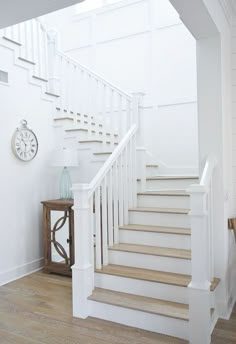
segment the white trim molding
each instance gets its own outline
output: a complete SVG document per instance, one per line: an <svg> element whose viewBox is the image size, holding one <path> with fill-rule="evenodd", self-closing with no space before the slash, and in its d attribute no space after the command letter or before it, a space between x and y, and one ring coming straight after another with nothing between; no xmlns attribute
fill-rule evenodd
<svg viewBox="0 0 236 344"><path fill-rule="evenodd" d="M44 258L39 258L41 259L34 260L25 264L19 266L9 270L1 272L0 275L0 286L1 286L8 283L20 278L42 269L44 262Z"/></svg>

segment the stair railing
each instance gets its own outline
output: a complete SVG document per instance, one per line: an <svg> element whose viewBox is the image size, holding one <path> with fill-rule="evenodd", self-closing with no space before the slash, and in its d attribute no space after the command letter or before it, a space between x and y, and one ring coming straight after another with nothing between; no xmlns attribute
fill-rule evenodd
<svg viewBox="0 0 236 344"><path fill-rule="evenodd" d="M136 188L137 178L137 160L142 191L145 187L145 150L142 145L142 138L140 121L142 106L143 92L138 92L130 95L121 89L58 50L56 31L47 31L39 20L32 20L4 30L3 37L18 44L20 48L20 57L33 65L35 76L47 82L47 91L56 97L56 107L58 112L65 116L71 116L74 120L74 127L86 121L86 129L91 136L95 131L103 143L116 143L117 145L113 152L99 171L90 184L79 184L73 185L74 201L74 231L75 263L73 267L73 314L84 319L89 314L87 297L91 294L94 287L94 269L100 269L109 262L109 247L119 243L119 227L128 223L128 207L135 207L137 202L137 192Z"/></svg>
<svg viewBox="0 0 236 344"><path fill-rule="evenodd" d="M91 295L94 288L94 269L100 269L109 263L109 247L119 243L119 227L128 223L128 208L136 206L137 200L137 193L136 186L137 182L136 165L136 141L138 137L140 112L141 110L142 94L137 93L133 95L131 112L134 122L131 126L118 145L94 178L90 184L75 184L72 189L74 196L74 203L75 221L74 225L75 231L74 237L75 249L75 264L72 268L73 272L73 314L78 317L85 318L89 315L88 302L87 297Z"/></svg>
<svg viewBox="0 0 236 344"><path fill-rule="evenodd" d="M191 185L187 191L190 195L190 213L189 213L191 220L191 248L192 280L188 287L189 287L189 313L190 335L190 340L191 344L195 344L199 343L204 344L209 344L211 334L210 330L211 316L210 293L211 282L214 280L214 263L213 240L213 222L214 204L213 200L214 172L217 163L215 157L209 157L206 162L199 185Z"/></svg>
<svg viewBox="0 0 236 344"><path fill-rule="evenodd" d="M57 96L56 103L57 113L63 116L71 116L74 120L74 126L83 126L88 132L88 138L92 137L103 141L104 144L109 143L115 143L122 138L129 129L133 120L131 117L132 96L91 70L65 54L58 49L57 34L55 30L46 30L44 26L39 19L34 19L7 28L3 30L3 37L18 44L20 51L20 58L32 63L34 77L39 78L47 82L46 91Z"/></svg>
<svg viewBox="0 0 236 344"><path fill-rule="evenodd" d="M47 32L41 22L37 19L33 19L25 22L20 23L2 30L4 38L15 43L19 46L19 58L27 61L33 65L33 70L34 76L38 77L46 81L48 80L48 37Z"/></svg>
<svg viewBox="0 0 236 344"><path fill-rule="evenodd" d="M66 113L74 117L74 125L87 122L85 127L88 131L88 137L92 136L95 131L98 138L105 143L109 142L113 144L118 136L121 139L129 129L133 121L131 109L132 103L132 97L118 87L114 85L71 58L62 53L57 50L56 57L56 79L60 80L58 85L59 89L60 98L58 98L57 108L60 109L61 113Z"/></svg>

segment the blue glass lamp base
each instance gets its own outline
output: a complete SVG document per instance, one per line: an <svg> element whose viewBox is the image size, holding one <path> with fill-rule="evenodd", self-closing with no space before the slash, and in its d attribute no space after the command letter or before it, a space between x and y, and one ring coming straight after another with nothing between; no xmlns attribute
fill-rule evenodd
<svg viewBox="0 0 236 344"><path fill-rule="evenodd" d="M73 194L71 190L72 185L70 176L69 171L67 168L68 167L64 167L61 175L60 182L60 199L71 199L73 198Z"/></svg>

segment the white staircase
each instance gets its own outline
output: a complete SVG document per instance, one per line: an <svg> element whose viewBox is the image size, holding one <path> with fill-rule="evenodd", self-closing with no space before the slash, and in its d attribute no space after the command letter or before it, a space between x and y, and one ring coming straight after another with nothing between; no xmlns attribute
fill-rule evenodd
<svg viewBox="0 0 236 344"><path fill-rule="evenodd" d="M190 204L190 197L185 190L188 180L192 181L193 177L176 177L161 177L157 179L167 183L171 179L170 188L166 190L153 189L152 192L138 193L138 207L129 211L129 223L119 227L119 243L109 248L109 264L104 266L100 269L96 269L95 280L95 288L89 299L89 315L152 331L159 332L189 340L189 304L188 286L191 281L191 240L190 220L188 215ZM211 285L212 309L214 306L214 291L220 280L214 279ZM173 181L178 190L171 188Z"/></svg>
<svg viewBox="0 0 236 344"><path fill-rule="evenodd" d="M73 185L75 222L75 264L73 268L73 315L83 318L91 316L113 321L147 330L181 338L194 344L210 344L210 335L217 318L215 307L215 290L220 280L214 277L213 245L212 241L213 233L212 216L214 208L212 201L213 184L212 179L216 162L212 159L208 159L202 176L158 175L158 164L147 164L140 120L142 108L142 93L130 95L57 50L56 33L46 31L37 19L1 31L0 45L15 51L15 63L29 70L29 82L42 88L42 98L53 102L53 124L55 129L57 145L77 149L80 160L80 174L79 183Z"/></svg>

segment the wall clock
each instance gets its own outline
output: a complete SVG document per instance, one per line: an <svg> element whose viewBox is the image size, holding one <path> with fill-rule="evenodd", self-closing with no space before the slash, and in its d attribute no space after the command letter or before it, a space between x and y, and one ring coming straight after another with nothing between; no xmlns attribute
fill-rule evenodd
<svg viewBox="0 0 236 344"><path fill-rule="evenodd" d="M15 130L15 131L12 138L12 149L15 156L19 159L26 162L32 160L37 155L38 149L38 141L36 136L32 130L27 127L27 123L26 119L21 121L21 126Z"/></svg>

